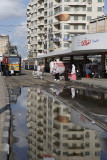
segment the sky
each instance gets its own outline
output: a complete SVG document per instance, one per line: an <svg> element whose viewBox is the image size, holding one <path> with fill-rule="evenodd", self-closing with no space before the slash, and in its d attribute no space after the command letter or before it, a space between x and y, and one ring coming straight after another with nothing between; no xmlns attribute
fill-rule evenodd
<svg viewBox="0 0 107 160"><path fill-rule="evenodd" d="M3 34L9 35L11 44L17 46L20 55L21 53L23 59L27 57L27 26L26 28L27 20L26 14L27 10L27 6L30 0L0 0L0 35ZM107 14L107 0L105 0L105 2L104 13Z"/></svg>
<svg viewBox="0 0 107 160"><path fill-rule="evenodd" d="M29 2L29 0L0 0L0 35L3 34L9 35L10 41L12 45L16 45L18 49L19 54L22 55L22 58L26 58L27 56L27 28L26 26L27 22L27 18L26 14L27 10L27 6Z"/></svg>

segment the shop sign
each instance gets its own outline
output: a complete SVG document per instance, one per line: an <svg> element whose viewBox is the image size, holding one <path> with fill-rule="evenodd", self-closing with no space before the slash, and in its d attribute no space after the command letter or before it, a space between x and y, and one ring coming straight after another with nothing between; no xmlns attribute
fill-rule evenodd
<svg viewBox="0 0 107 160"><path fill-rule="evenodd" d="M93 50L98 51L96 50L100 51L103 50L107 50L107 42L106 44L107 40L107 32L103 33L99 33L87 34L73 37L72 40L72 51L80 51L78 52L83 51L89 51Z"/></svg>
<svg viewBox="0 0 107 160"><path fill-rule="evenodd" d="M68 21L68 14L62 14L60 15L59 16L59 21Z"/></svg>
<svg viewBox="0 0 107 160"><path fill-rule="evenodd" d="M56 159L51 156L49 155L44 155L44 156L43 160L54 160Z"/></svg>

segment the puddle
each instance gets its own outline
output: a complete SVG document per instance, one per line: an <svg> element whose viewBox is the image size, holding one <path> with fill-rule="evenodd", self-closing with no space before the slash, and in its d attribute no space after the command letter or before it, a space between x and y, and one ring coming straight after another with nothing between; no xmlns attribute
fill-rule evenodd
<svg viewBox="0 0 107 160"><path fill-rule="evenodd" d="M17 102L11 104L12 112L14 116L13 122L14 128L13 135L17 140L13 145L12 149L14 153L14 160L71 160L75 160L79 159L84 160L90 159L91 160L106 160L107 154L107 133L101 128L95 124L95 122L88 119L77 111L71 107L65 104L56 97L59 95L64 98L67 98L71 100L75 100L82 103L83 99L84 91L78 90L74 88L70 88L58 87L59 91L57 92L55 87L51 86L52 87L48 89L57 96L51 95L45 90L41 90L41 88L22 88L19 95L17 95ZM96 93L93 93L93 97L90 92L84 96L87 100L89 95L90 102L94 107L95 101L98 97L100 102L101 95L97 96ZM104 105L106 102L106 95L104 95ZM90 99L92 97L93 101ZM79 96L79 101L78 99Z"/></svg>

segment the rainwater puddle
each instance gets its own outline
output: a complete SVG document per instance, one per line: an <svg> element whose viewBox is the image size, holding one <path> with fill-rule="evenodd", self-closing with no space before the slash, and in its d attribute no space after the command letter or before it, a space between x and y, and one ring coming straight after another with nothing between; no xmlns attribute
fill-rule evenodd
<svg viewBox="0 0 107 160"><path fill-rule="evenodd" d="M23 88L15 91L11 91L11 96L10 94L11 101L11 105L12 113L14 117L13 122L14 129L13 132L13 136L17 139L12 145L12 151L14 154L14 160L72 160L88 160L86 159L95 160L106 160L107 156L107 133L101 128L95 124L95 122L88 119L83 115L76 110L62 102L57 97L50 94L45 90L41 90L38 86L38 88ZM63 86L60 92L56 94L55 88L48 89L56 95L60 95L65 97L69 95L71 99L75 99L79 96L79 101L82 103L83 92L77 91L75 88L75 93L72 94L72 89L66 93L65 92ZM90 97L98 98L95 93L93 97L90 93Z"/></svg>

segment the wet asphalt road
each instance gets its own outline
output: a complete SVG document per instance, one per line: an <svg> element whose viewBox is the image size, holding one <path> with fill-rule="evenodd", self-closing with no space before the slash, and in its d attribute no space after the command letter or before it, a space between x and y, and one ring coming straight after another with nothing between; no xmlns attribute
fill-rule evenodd
<svg viewBox="0 0 107 160"><path fill-rule="evenodd" d="M39 86L47 90L47 91L55 96L56 96L62 101L73 107L84 114L86 117L91 118L93 124L94 123L98 123L100 127L105 128L103 129L107 130L107 117L106 112L107 114L107 107L106 109L107 103L107 94L106 90L104 90L95 86L95 87L87 85L81 85L74 82L73 83L69 83L64 81L60 81L59 83L54 83L54 77L50 76L46 77L48 76L44 75L44 79L43 80L39 79L34 79L32 76L32 71L26 70L22 70L22 75L18 76L10 76L5 78L7 86L9 90L9 94L10 93L12 89L20 87L34 87Z"/></svg>

